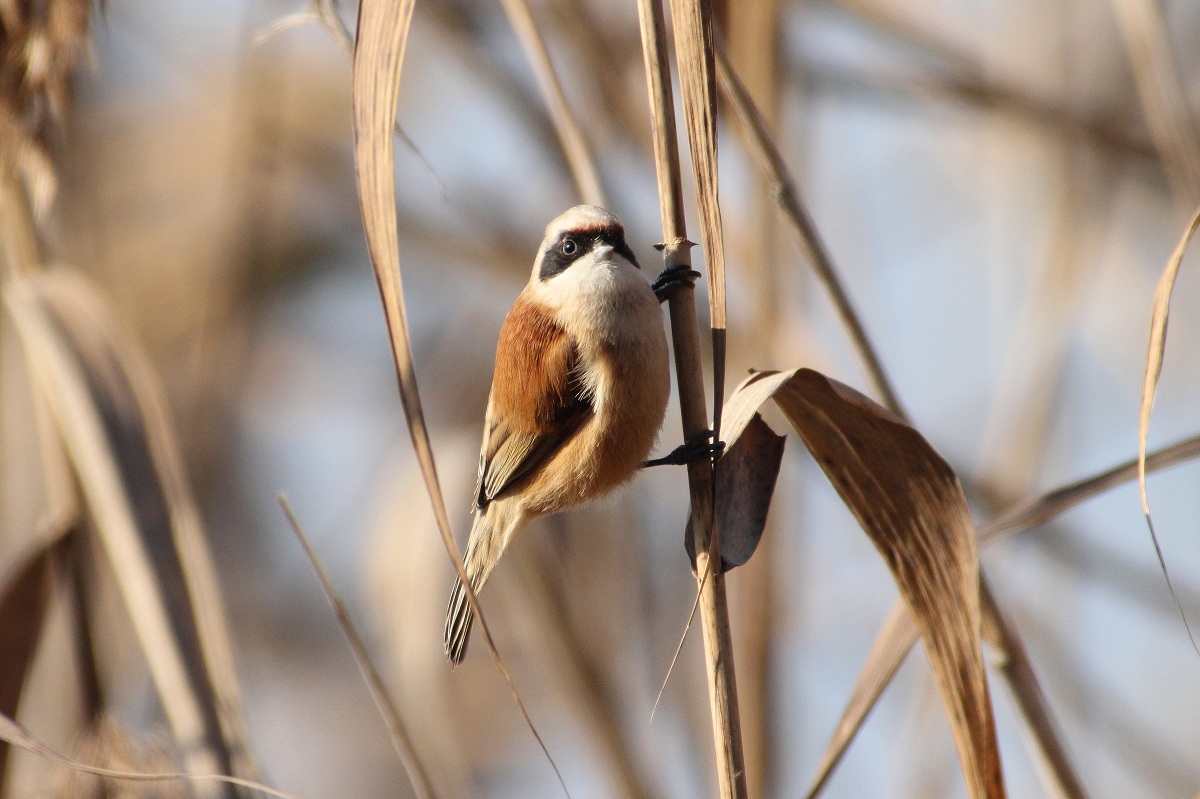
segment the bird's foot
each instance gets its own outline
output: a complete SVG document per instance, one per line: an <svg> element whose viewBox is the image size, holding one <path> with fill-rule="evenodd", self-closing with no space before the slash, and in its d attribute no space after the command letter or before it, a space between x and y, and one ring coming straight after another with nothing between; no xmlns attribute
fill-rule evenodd
<svg viewBox="0 0 1200 799"><path fill-rule="evenodd" d="M677 290L685 286L694 287L696 279L702 277L701 273L687 267L679 266L664 270L654 281L651 286L660 302L665 302Z"/></svg>
<svg viewBox="0 0 1200 799"><path fill-rule="evenodd" d="M714 433L711 429L701 432L663 457L646 461L642 463L643 468L665 465L685 465L705 461L710 461L719 457L725 448L725 441L712 441Z"/></svg>

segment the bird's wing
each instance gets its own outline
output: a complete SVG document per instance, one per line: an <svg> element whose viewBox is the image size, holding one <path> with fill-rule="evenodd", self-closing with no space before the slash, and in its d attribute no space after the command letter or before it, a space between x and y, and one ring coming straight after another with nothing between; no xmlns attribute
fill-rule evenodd
<svg viewBox="0 0 1200 799"><path fill-rule="evenodd" d="M477 508L481 508L548 460L593 414L593 408L579 378L580 362L577 348L564 329L530 301L521 296L514 305L502 327L498 344L496 369L488 406L475 500Z"/></svg>

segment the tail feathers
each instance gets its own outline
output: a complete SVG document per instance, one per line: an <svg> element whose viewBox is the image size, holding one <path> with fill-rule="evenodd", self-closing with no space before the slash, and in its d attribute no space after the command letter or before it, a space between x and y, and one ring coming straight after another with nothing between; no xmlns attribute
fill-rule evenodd
<svg viewBox="0 0 1200 799"><path fill-rule="evenodd" d="M477 513L469 539L463 565L468 579L476 594L482 589L497 562L527 520L520 503L502 499L490 503L485 510ZM460 580L456 578L447 610L445 630L445 648L447 656L453 665L459 665L465 654L475 614L467 599L466 592Z"/></svg>
<svg viewBox="0 0 1200 799"><path fill-rule="evenodd" d="M447 610L445 630L445 650L448 658L453 666L460 665L465 655L474 619L474 613L460 579L455 579L450 601Z"/></svg>

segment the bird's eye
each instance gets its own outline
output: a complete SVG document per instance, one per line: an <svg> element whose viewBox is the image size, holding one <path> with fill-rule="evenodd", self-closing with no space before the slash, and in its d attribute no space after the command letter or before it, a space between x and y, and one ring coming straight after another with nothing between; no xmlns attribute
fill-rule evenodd
<svg viewBox="0 0 1200 799"><path fill-rule="evenodd" d="M563 254L569 256L575 254L578 248L577 243L572 238L567 238L562 243L560 249Z"/></svg>

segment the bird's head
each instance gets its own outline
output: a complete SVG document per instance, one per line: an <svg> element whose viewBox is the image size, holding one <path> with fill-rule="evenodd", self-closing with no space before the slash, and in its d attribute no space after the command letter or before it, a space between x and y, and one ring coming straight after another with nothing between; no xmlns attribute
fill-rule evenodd
<svg viewBox="0 0 1200 799"><path fill-rule="evenodd" d="M532 280L543 283L574 282L573 278L582 277L579 273L596 269L629 268L640 269L636 257L626 242L622 224L615 215L597 206L579 205L568 210L556 218L548 225L533 268Z"/></svg>

